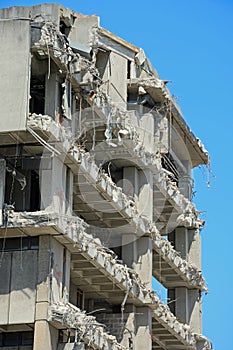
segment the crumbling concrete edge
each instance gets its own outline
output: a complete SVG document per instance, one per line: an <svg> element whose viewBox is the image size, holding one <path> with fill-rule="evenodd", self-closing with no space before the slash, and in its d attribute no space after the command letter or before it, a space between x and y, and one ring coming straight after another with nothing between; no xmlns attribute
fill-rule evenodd
<svg viewBox="0 0 233 350"><path fill-rule="evenodd" d="M101 350L104 348L111 350L127 350L125 347L118 343L116 337L107 333L104 328L104 326L97 322L94 316L87 315L85 311L81 311L80 309L69 303L65 303L60 301L61 302L53 303L49 308L49 322L58 322L63 325L70 329L78 330L78 342L83 342L97 349Z"/></svg>

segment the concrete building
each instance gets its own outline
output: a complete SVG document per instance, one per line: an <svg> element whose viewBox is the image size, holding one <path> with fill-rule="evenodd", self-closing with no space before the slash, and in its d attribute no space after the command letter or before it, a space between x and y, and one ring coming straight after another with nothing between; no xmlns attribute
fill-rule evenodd
<svg viewBox="0 0 233 350"><path fill-rule="evenodd" d="M208 291L201 272L201 248L200 229L204 224L191 200L193 184L191 169L201 164L208 164L209 157L200 140L195 137L184 120L180 109L167 87L141 49L132 45L101 27L98 16L85 16L58 5L46 5L28 7L13 7L0 10L1 47L0 56L1 71L0 166L0 348L11 350L56 350L87 349L120 350L127 349L142 350L212 350L211 342L202 335L202 293ZM167 301L161 300L152 287L153 278L167 289Z"/></svg>

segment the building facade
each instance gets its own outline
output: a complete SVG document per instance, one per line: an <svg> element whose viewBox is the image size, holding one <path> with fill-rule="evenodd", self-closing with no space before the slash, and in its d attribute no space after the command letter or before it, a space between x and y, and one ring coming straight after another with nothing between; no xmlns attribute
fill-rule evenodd
<svg viewBox="0 0 233 350"><path fill-rule="evenodd" d="M211 350L211 342L202 335L202 295L207 289L201 270L201 247L200 230L204 224L192 202L193 183L191 172L194 167L209 162L208 153L186 124L179 107L167 88L165 81L161 80L142 49L132 45L101 27L99 17L82 15L59 5L48 4L29 7L13 7L0 10L0 25L2 34L0 59L1 65L0 170L0 348L11 350L69 350L73 349L134 350ZM167 289L167 301L161 299L153 288L152 280Z"/></svg>

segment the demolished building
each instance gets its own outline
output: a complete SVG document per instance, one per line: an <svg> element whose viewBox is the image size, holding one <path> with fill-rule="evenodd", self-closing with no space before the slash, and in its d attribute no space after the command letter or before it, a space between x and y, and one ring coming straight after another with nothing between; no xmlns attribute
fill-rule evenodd
<svg viewBox="0 0 233 350"><path fill-rule="evenodd" d="M181 110L141 48L132 45L101 27L99 17L82 15L59 5L48 4L29 7L13 7L0 10L0 24L2 36L0 57L2 78L0 82L2 99L0 125L0 347L10 350L58 350L85 349L212 350L211 342L202 334L202 294L208 290L201 271L201 245L200 230L204 224L192 202L193 186L191 171L196 166L209 163L209 156L200 140L196 138L184 120ZM152 277L167 289L168 302L162 301L152 286Z"/></svg>

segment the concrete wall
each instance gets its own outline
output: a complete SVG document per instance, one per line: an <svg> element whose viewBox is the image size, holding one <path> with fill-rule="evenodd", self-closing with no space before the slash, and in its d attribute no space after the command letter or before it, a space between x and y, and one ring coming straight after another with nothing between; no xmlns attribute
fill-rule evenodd
<svg viewBox="0 0 233 350"><path fill-rule="evenodd" d="M85 45L90 45L94 36L94 29L98 27L99 27L99 17L97 16L89 16L82 18L83 17L77 18L76 18L70 32L68 36L69 40Z"/></svg>
<svg viewBox="0 0 233 350"><path fill-rule="evenodd" d="M33 349L34 350L43 350L41 349L48 350L57 350L58 334L58 330L50 325L48 322L44 321L37 321L35 324L34 342Z"/></svg>
<svg viewBox="0 0 233 350"><path fill-rule="evenodd" d="M39 5L30 7L15 6L8 8L0 9L0 18L6 19L6 18L10 19L17 18L32 18L37 17L37 21L44 20L52 21L55 23L59 24L60 7L62 6L55 4L43 4Z"/></svg>
<svg viewBox="0 0 233 350"><path fill-rule="evenodd" d="M0 283L0 303L1 307L0 318L0 324L4 325L9 324L30 323L34 323L36 290L37 270L37 251L31 250L30 251L18 252L8 252L4 253L4 257L0 269L0 281L4 281L4 283Z"/></svg>
<svg viewBox="0 0 233 350"><path fill-rule="evenodd" d="M52 277L52 302L54 302L59 301L62 297L62 292L63 270L63 266L64 248L61 244L54 239L52 239L51 244L51 246L53 254Z"/></svg>
<svg viewBox="0 0 233 350"><path fill-rule="evenodd" d="M28 110L28 101L30 85L29 73L30 57L30 22L24 20L0 21L1 42L0 51L0 56L1 78L0 82L1 100L5 102L1 104L0 121L1 132L25 129Z"/></svg>
<svg viewBox="0 0 233 350"><path fill-rule="evenodd" d="M117 106L122 107L126 107L127 101L127 83L126 85L127 77L127 59L113 52L110 53L109 69L110 73L109 90L109 95L113 103L117 104Z"/></svg>
<svg viewBox="0 0 233 350"><path fill-rule="evenodd" d="M66 179L67 173L66 169L68 168L62 163L64 162L57 157L54 157L52 161L52 170L42 170L40 173L40 180L41 202L41 209L45 209L52 210L57 213L64 214L66 211L70 213L71 212L72 198L72 193L69 194L69 199L67 204L66 197L66 192L69 184L69 192L71 192L70 186L72 185L73 177L67 180L70 182L67 186Z"/></svg>

